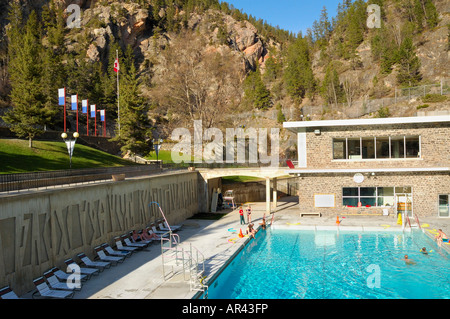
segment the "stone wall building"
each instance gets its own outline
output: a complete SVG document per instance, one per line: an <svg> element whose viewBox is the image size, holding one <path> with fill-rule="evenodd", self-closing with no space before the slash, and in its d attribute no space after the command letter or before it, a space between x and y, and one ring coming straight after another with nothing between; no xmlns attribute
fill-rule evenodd
<svg viewBox="0 0 450 319"><path fill-rule="evenodd" d="M323 214L396 214L405 210L408 215L449 217L450 187L450 116L437 116L314 121L285 122L283 127L297 133L298 159L288 173L298 176L299 190L299 206L301 212L319 212Z"/></svg>

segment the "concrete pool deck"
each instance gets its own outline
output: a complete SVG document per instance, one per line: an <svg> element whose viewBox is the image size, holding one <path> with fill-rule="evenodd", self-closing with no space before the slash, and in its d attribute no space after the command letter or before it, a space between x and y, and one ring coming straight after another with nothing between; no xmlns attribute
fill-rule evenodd
<svg viewBox="0 0 450 319"><path fill-rule="evenodd" d="M185 281L182 272L178 272L165 282L163 278L161 247L159 241L155 241L149 247L134 254L122 263L105 270L98 275L83 283L81 291L75 292L74 299L192 299L198 291L191 291L189 281ZM239 211L235 210L216 220L194 219L186 219L183 227L178 233L183 244L191 244L203 253L205 260L205 282L210 281L221 267L236 253L241 249L248 238L238 238L239 228L245 233L246 225L239 225ZM300 217L295 197L280 198L274 217L274 227L327 227L331 229L336 229L336 216L308 217ZM401 226L397 225L397 220L395 216L366 216L346 215L341 221L340 229L344 230L347 226L360 227L369 230L374 227L381 229L401 231ZM442 228L445 233L450 234L450 218L428 217L419 222L429 224L428 230ZM252 206L252 220L257 227L265 213L265 202L248 203ZM29 293L21 298L31 298L31 293ZM271 216L266 216L266 221L270 222Z"/></svg>

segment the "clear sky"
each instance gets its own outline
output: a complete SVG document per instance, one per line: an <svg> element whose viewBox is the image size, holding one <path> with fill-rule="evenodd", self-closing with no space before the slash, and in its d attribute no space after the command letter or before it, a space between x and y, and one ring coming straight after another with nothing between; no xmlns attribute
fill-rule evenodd
<svg viewBox="0 0 450 319"><path fill-rule="evenodd" d="M319 20L323 6L327 7L328 17L331 23L331 18L336 16L337 5L343 1L341 0L259 0L225 0L227 3L231 4L237 9L242 9L242 11L258 19L263 19L273 26L278 26L282 29L288 30L296 34L300 31L305 35L307 29L312 27L314 20Z"/></svg>

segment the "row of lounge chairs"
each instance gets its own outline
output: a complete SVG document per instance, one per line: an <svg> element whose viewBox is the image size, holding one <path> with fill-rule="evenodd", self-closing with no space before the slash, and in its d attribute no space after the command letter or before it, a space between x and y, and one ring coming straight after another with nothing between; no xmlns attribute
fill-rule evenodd
<svg viewBox="0 0 450 319"><path fill-rule="evenodd" d="M143 249L147 247L154 241L158 241L161 239L153 238L150 240L141 240L137 242L133 241L131 232L121 236L113 237L117 250L113 249L109 244L105 243L95 247L94 250L96 256L93 261L84 253L77 254L80 264L77 263L71 258L64 261L68 268L69 272L65 272L58 268L54 267L44 272L43 276L37 278L33 280L36 290L32 293L32 298L72 298L75 292L81 290L81 282L88 280L94 275L99 275L99 273L106 269L123 262L135 252ZM155 233L158 237L165 236L169 230L167 223L161 221L157 222L159 229L153 224L145 228L149 235ZM20 299L8 285L0 289L0 299ZM180 229L182 225L170 226L170 230L175 231ZM73 274L76 270L76 275Z"/></svg>

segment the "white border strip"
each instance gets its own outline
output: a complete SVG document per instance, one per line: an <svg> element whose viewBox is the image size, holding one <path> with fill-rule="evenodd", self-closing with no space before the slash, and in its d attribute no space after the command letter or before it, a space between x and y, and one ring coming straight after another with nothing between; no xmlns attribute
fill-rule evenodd
<svg viewBox="0 0 450 319"><path fill-rule="evenodd" d="M439 116L431 116L409 117L401 117L381 118L359 119L330 120L308 121L303 121L283 122L283 128L291 129L295 128L318 127L348 126L378 125L401 124L425 123L446 122L450 122L450 115L443 115Z"/></svg>
<svg viewBox="0 0 450 319"><path fill-rule="evenodd" d="M276 224L270 226L275 230L306 230L323 231L321 230L330 231L345 231L368 232L378 231L387 232L409 232L412 230L404 228L404 230L400 227L394 227L372 226L334 226L328 225L330 226L322 225L288 225L278 224L274 223Z"/></svg>
<svg viewBox="0 0 450 319"><path fill-rule="evenodd" d="M318 173L356 173L389 172L446 172L446 171L450 172L450 167L414 167L412 168L369 168L347 169L295 169L285 170L285 174Z"/></svg>

